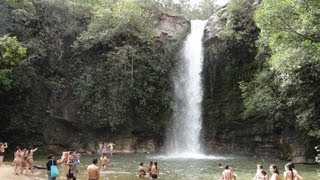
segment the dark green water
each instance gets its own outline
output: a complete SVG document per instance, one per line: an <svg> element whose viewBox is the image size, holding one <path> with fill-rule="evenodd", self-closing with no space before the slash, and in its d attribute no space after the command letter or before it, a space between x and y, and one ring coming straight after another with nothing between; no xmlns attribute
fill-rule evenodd
<svg viewBox="0 0 320 180"><path fill-rule="evenodd" d="M103 171L101 172L103 179L116 180L125 180L138 179L137 172L138 166L140 162L144 162L145 168L150 160L157 161L160 168L160 179L173 180L218 180L223 169L219 168L218 164L227 165L232 165L238 177L237 180L252 180L256 172L256 163L262 163L270 178L269 165L272 163L276 164L280 170L280 175L283 175L284 165L287 162L273 159L261 159L249 157L208 157L201 159L175 159L163 157L162 156L137 154L138 155L113 155L111 159L111 164L107 171ZM320 165L316 164L311 165L299 164L295 164L296 168L301 176L303 176L304 180L320 180ZM81 163L78 168L79 172L77 180L85 180L87 177L86 172L86 168L91 162L93 158L98 158L95 156L85 156L81 158ZM42 178L46 178L46 170L38 170L35 177ZM35 165L44 165L47 161L44 159L36 159ZM61 175L58 179L65 179L64 175L65 171L63 165L60 166Z"/></svg>

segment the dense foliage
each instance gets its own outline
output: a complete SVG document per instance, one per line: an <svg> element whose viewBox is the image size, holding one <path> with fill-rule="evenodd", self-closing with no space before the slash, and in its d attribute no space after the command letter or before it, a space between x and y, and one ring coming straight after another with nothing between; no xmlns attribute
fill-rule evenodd
<svg viewBox="0 0 320 180"><path fill-rule="evenodd" d="M261 30L260 43L270 47L270 57L265 61L264 66L250 83L244 84L243 88L245 100L246 110L245 115L248 117L260 115L272 122L283 129L295 127L301 130L303 134L320 137L320 103L319 99L320 87L320 17L320 5L318 1L314 0L298 1L300 0L288 0L282 1L270 0L263 2L261 6L257 11L255 17L258 26Z"/></svg>
<svg viewBox="0 0 320 180"><path fill-rule="evenodd" d="M181 44L180 40L169 42L160 42L153 32L162 12L160 4L154 1L135 1L131 0L123 1L94 1L32 0L28 1L0 1L1 25L0 29L1 43L1 75L3 69L9 68L12 73L2 76L1 83L12 86L1 93L1 138L12 137L11 143L21 143L28 136L28 143L37 144L48 143L59 144L65 146L79 147L78 143L84 143L90 141L92 137L101 138L131 135L143 138L163 135L166 124L170 119L172 93L170 74L175 63L175 55Z"/></svg>
<svg viewBox="0 0 320 180"><path fill-rule="evenodd" d="M273 151L282 153L282 157L292 159L291 155L299 151L309 154L314 153L313 148L319 135L320 120L319 93L320 63L319 28L319 2L311 0L304 1L292 0L279 1L275 0L261 1L256 1L232 0L227 7L214 13L219 17L218 25L215 25L216 36L206 41L205 46L205 57L203 73L204 83L204 98L203 102L204 112L204 134L208 146L213 149L222 144L229 142L223 150L230 149L236 150L238 149L262 153L265 147L269 153ZM289 144L299 148L293 148Z"/></svg>

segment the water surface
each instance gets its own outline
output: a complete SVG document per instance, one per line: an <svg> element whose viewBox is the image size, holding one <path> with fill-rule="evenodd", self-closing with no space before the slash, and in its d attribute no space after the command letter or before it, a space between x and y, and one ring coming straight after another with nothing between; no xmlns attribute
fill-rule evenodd
<svg viewBox="0 0 320 180"><path fill-rule="evenodd" d="M144 161L145 168L150 160L157 161L160 168L160 179L171 180L218 180L223 169L220 168L218 164L227 165L232 165L234 168L239 180L252 180L256 171L256 164L261 163L267 171L270 177L269 166L272 162L279 167L281 176L283 174L284 166L286 162L274 159L267 159L247 157L216 156L205 156L191 159L189 158L171 158L167 156L159 155L136 154L132 155L113 155L111 159L111 164L107 171L102 171L102 179L117 180L127 180L138 179L137 171L139 163ZM300 175L304 176L304 180L320 180L320 165L316 164L312 165L296 164L296 168ZM86 168L96 156L85 156L81 158L81 163L78 168L79 172L78 176L78 180L85 180L87 177L86 172ZM38 170L36 177L46 178L46 170ZM45 159L36 159L35 165L44 165L46 161ZM65 174L64 167L60 165L61 174ZM62 175L57 179L60 180L65 179Z"/></svg>

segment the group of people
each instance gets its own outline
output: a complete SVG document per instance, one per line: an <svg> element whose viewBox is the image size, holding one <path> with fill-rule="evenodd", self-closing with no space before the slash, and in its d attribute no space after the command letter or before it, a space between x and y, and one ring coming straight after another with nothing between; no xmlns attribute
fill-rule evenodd
<svg viewBox="0 0 320 180"><path fill-rule="evenodd" d="M46 164L46 168L48 173L48 180L56 180L56 177L51 177L50 167L53 165L65 164L67 168L67 172L66 177L67 180L76 180L77 176L77 167L80 163L80 154L75 152L76 151L67 151L63 152L61 157L59 160L55 160L54 156L51 153L48 157L48 160ZM87 171L88 177L89 180L98 180L100 176L100 169L102 170L106 170L109 164L110 160L107 156L106 154L102 154L100 158L100 166L98 166L98 159L96 159L96 158L92 160L92 164L87 167Z"/></svg>
<svg viewBox="0 0 320 180"><path fill-rule="evenodd" d="M285 165L285 170L283 174L283 176L284 180L301 180L302 178L298 173L298 171L294 168L294 164L290 162ZM270 180L280 180L282 179L280 175L279 171L276 165L272 164L270 166L270 171L272 174Z"/></svg>
<svg viewBox="0 0 320 180"><path fill-rule="evenodd" d="M48 179L51 180L55 180L55 177L51 177L50 170L51 165L55 165L55 166L59 164L64 164L67 170L66 177L67 180L76 180L78 169L77 171L77 167L80 163L80 159L81 155L75 151L63 151L61 157L59 160L55 160L54 156L51 153L48 157L48 162L46 163L46 167L48 174Z"/></svg>
<svg viewBox="0 0 320 180"><path fill-rule="evenodd" d="M148 171L149 177L152 177L150 178L154 179L158 178L160 170L157 162L150 161L148 166L147 168L147 172L146 171L144 165L144 164L145 163L141 162L138 169L139 177L139 178L144 179L145 179L145 177L147 173Z"/></svg>
<svg viewBox="0 0 320 180"><path fill-rule="evenodd" d="M14 154L14 161L13 159L14 170L15 174L22 174L25 170L25 174L27 174L30 169L31 173L32 174L34 173L33 168L34 170L33 165L34 161L33 158L34 152L37 151L38 148L33 148L32 146L27 149L25 148L21 148L18 146L15 151Z"/></svg>
<svg viewBox="0 0 320 180"><path fill-rule="evenodd" d="M51 165L64 164L67 169L66 180L76 180L77 174L77 167L80 163L80 154L75 151L63 151L60 160L55 160L54 156L51 153L48 158L45 169L47 170L48 180L54 180L57 178L51 176L50 171ZM294 164L290 162L285 165L285 170L283 174L283 179L280 175L277 165L271 164L270 169L271 175L268 179L268 175L261 164L257 164L257 171L254 180L282 180L280 179L289 180L302 180L302 178L294 167ZM28 147L30 148L23 148L17 147L14 153L14 158L13 162L15 175L21 174L25 172L26 175L30 169L32 175L34 172L33 158L34 153L39 148ZM99 180L100 174L100 170L106 170L109 165L110 161L105 153L109 152L112 156L113 147L116 145L110 142L111 143L100 143L99 146L98 152L100 155L100 167L98 164L98 159L93 159L92 164L87 167L88 180ZM150 161L146 169L143 162L140 163L138 170L139 178L145 179L147 174L148 174L150 178L154 179L158 178L160 170L157 162ZM234 171L234 170L230 165L226 165L219 180L236 180L237 176ZM8 146L7 143L0 142L0 167L3 161L5 150ZM219 164L220 168L223 168L221 164Z"/></svg>
<svg viewBox="0 0 320 180"><path fill-rule="evenodd" d="M115 144L111 142L107 143L106 142L104 143L99 143L98 154L101 155L109 153L112 155L113 149L115 145Z"/></svg>
<svg viewBox="0 0 320 180"><path fill-rule="evenodd" d="M27 149L28 148L21 148L18 146L14 152L14 159L12 165L13 163L14 169L14 173L18 175L18 174L22 174L25 170L25 174L27 174L30 169L31 173L32 174L34 173L33 168L33 164L34 162L33 157L35 150L36 152L38 148L33 148L32 146ZM0 166L2 165L5 153L5 149L8 148L8 144L6 143L0 142Z"/></svg>
<svg viewBox="0 0 320 180"><path fill-rule="evenodd" d="M282 180L282 177L281 177L277 166L273 164L270 165L270 169L271 175L270 179L268 179L268 176L266 171L264 170L262 165L261 164L257 164L257 171L255 177L252 179L257 180ZM294 168L294 164L291 162L290 162L285 165L285 170L283 174L283 180L302 180L302 178L298 173L296 169ZM232 167L228 165L227 165L223 171L220 180L236 180L237 176L234 172Z"/></svg>

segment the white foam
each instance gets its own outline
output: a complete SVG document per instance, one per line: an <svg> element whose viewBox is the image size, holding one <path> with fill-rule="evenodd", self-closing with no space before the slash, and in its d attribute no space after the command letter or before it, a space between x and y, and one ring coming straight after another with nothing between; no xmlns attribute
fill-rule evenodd
<svg viewBox="0 0 320 180"><path fill-rule="evenodd" d="M222 156L214 155L210 155L195 153L181 153L177 154L173 154L163 155L159 155L153 156L153 158L158 159L194 159L199 160L197 159L210 160L216 160L231 159L231 157Z"/></svg>

